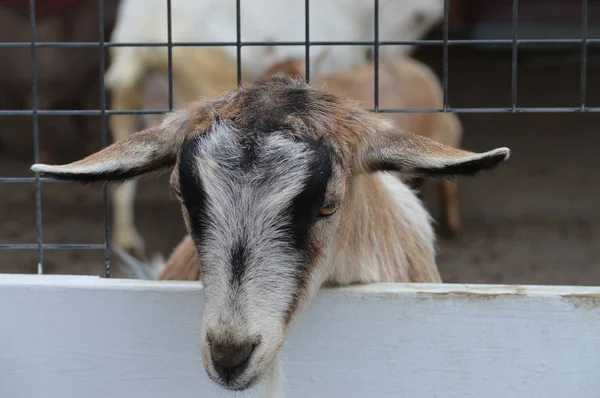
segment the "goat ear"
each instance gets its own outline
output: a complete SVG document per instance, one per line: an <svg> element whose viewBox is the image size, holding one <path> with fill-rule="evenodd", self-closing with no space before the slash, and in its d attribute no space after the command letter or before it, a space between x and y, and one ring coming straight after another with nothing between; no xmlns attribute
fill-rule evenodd
<svg viewBox="0 0 600 398"><path fill-rule="evenodd" d="M43 175L59 179L87 183L115 181L123 181L173 165L176 161L178 151L185 137L192 129L187 119L187 111L177 111L168 115L158 127L150 128L133 134L128 138L117 142L81 160L69 164L59 165L34 164L30 169Z"/></svg>
<svg viewBox="0 0 600 398"><path fill-rule="evenodd" d="M481 153L476 153L454 148L437 142L431 139L406 132L393 132L395 133L374 134L365 144L359 154L358 159L360 163L357 168L363 172L386 171L392 171L421 176L438 177L449 177L461 175L474 175L479 172L492 169L509 158L510 150L504 147Z"/></svg>

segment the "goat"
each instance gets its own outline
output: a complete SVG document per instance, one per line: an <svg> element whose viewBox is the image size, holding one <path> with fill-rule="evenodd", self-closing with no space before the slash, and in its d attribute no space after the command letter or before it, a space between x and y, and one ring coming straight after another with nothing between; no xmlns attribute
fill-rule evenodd
<svg viewBox="0 0 600 398"><path fill-rule="evenodd" d="M379 61L378 82L378 108L417 109L441 109L443 105L443 92L439 80L428 66L410 57L402 57ZM414 132L455 148L460 146L462 138L462 125L456 113L393 113L385 116L393 122L397 128ZM312 85L333 93L358 101L363 108L375 108L374 64L370 63L352 70L333 74L310 76ZM443 226L447 232L454 234L460 231L461 225L456 182L445 180L438 180L439 196L442 207ZM266 70L265 76L283 73L293 76L305 76L304 63L302 59L293 58L273 65ZM421 179L405 180L416 188L423 184Z"/></svg>
<svg viewBox="0 0 600 398"><path fill-rule="evenodd" d="M173 47L173 60L174 104L184 104L199 97L211 97L235 85L237 78L235 64L237 56L236 46L221 48ZM172 42L211 41L236 41L236 2L220 0L172 0ZM166 73L168 64L167 48L154 47L111 47L113 61L107 72L106 82L115 99L111 106L113 110L139 109L146 73L151 70ZM304 14L304 2L293 0L263 0L251 3L241 2L241 41L305 41L305 20L298 17ZM360 0L322 0L313 3L310 9L310 38L314 41L373 40L374 16L373 3ZM443 0L380 0L379 32L381 40L414 40L425 34L443 17ZM167 7L164 0L123 0L120 6L116 24L111 42L167 42ZM143 241L135 227L133 208L135 186L133 180L116 189L111 196L114 206L115 244L124 249L141 255L144 251ZM365 51L372 46L311 46L311 70L322 73L344 70L366 62ZM250 46L243 49L243 79L251 81L261 76L265 68L272 64L288 58L304 55L306 50L303 46L290 46L268 47ZM111 129L115 140L125 139L136 130L136 116L129 115L111 117ZM412 46L383 46L379 52L382 59L411 51ZM196 79L201 79L206 83L198 84Z"/></svg>
<svg viewBox="0 0 600 398"><path fill-rule="evenodd" d="M482 153L475 153L446 146L428 138L396 130L390 122L373 116L354 103L333 94L309 87L303 80L277 75L227 92L216 99L202 101L168 115L160 125L137 133L79 161L59 166L34 164L32 170L55 178L85 183L122 181L156 170L173 167L169 182L182 207L183 218L197 252L205 298L201 336L201 356L208 375L215 383L233 390L244 390L261 380L268 386L278 385L278 353L293 322L324 283L341 284L381 282L441 282L434 258L434 236L427 213L416 196L401 180L386 172L405 172L427 176L471 175L495 167L509 157L509 148L500 148Z"/></svg>

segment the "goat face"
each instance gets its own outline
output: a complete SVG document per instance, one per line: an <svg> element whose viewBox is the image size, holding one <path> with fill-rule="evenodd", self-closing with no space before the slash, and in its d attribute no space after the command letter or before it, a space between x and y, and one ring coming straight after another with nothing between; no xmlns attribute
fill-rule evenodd
<svg viewBox="0 0 600 398"><path fill-rule="evenodd" d="M197 248L205 291L205 305L201 338L202 357L209 376L216 382L230 389L245 389L270 372L290 324L327 277L329 259L336 250L336 234L361 232L343 230L343 220L353 215L343 198L351 188L353 175L381 171L405 172L427 176L470 174L494 167L509 157L508 149L502 148L479 154L452 148L413 134L395 131L389 123L371 116L356 106L335 96L309 87L300 80L275 76L227 93L217 99L194 105L188 110L171 113L159 126L135 134L77 162L61 166L33 165L32 170L57 178L85 182L120 181L151 171L174 166L170 182L182 204L184 219Z"/></svg>
<svg viewBox="0 0 600 398"><path fill-rule="evenodd" d="M231 388L241 389L250 385L275 358L284 338L286 328L311 288L311 279L323 280L328 256L338 223L337 209L342 199L343 187L339 165L334 164L332 152L326 144L313 139L282 131L243 133L223 122L214 123L209 133L193 137L182 145L178 165L171 177L172 186L181 201L185 220L197 248L206 302L203 317L202 352L207 371L214 381Z"/></svg>

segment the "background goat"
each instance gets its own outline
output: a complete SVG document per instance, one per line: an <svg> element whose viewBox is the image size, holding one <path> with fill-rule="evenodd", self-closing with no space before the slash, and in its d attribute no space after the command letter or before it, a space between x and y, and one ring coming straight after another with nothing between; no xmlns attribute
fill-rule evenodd
<svg viewBox="0 0 600 398"><path fill-rule="evenodd" d="M174 104L183 104L199 97L211 97L234 85L237 79L235 65L237 54L234 46L217 49L173 47ZM172 0L172 42L215 41L236 41L236 10L234 1L214 0ZM140 107L141 90L144 85L147 72L152 70L166 73L168 64L167 48L146 47L112 47L111 52L113 61L107 73L106 82L114 95L113 110L136 109ZM294 0L262 0L241 3L241 41L305 41L304 10L304 3ZM316 41L373 40L374 24L374 12L372 3L361 0L322 0L310 6L310 40ZM443 0L380 0L380 40L413 40L422 36L441 20L443 12ZM162 0L123 0L120 7L111 42L167 42L166 2ZM135 227L133 208L135 186L133 182L128 182L113 192L114 214L114 243L126 250L143 254L143 241ZM366 53L373 46L312 46L311 51L311 69L318 74L348 69L367 61ZM281 46L276 49L250 46L243 49L244 80L253 80L261 76L267 66L286 59L306 55L304 46ZM111 126L115 140L125 139L137 129L135 116L112 117ZM382 46L380 56L384 58L407 53L413 46ZM196 79L204 80L202 84L197 84Z"/></svg>
<svg viewBox="0 0 600 398"><path fill-rule="evenodd" d="M277 372L277 356L292 322L324 283L415 282L440 282L434 259L434 237L427 213L413 192L396 177L381 171L404 172L433 176L472 174L494 167L509 157L509 151L506 147L478 154L446 146L427 138L396 130L391 123L373 116L356 105L330 93L310 88L301 80L278 76L233 90L215 100L198 103L168 116L161 125L135 134L82 160L62 166L34 165L33 170L55 178L84 182L121 181L155 170L172 167L171 186L181 202L184 220L197 249L206 300L201 335L202 358L207 372L214 382L233 390L243 390Z"/></svg>

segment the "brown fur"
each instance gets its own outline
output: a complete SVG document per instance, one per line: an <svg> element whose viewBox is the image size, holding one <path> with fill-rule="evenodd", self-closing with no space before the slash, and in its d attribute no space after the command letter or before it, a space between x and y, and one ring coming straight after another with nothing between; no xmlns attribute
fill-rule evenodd
<svg viewBox="0 0 600 398"><path fill-rule="evenodd" d="M165 266L161 271L157 278L159 280L175 280L194 281L200 279L200 266L196 251L191 237L188 234L176 247L171 254Z"/></svg>
<svg viewBox="0 0 600 398"><path fill-rule="evenodd" d="M414 225L412 220L413 216L408 209L397 206L391 193L383 187L381 180L373 178L373 174L361 174L354 177L351 182L356 186L349 190L350 194L345 199L346 203L352 210L344 213L342 223L345 233L340 233L337 245L338 249L344 252L349 260L359 259L362 251L366 248L378 247L373 254L376 258L375 264L389 264L376 270L382 282L425 282L438 283L442 281L435 262L434 254L426 243L424 237L417 233L418 226ZM372 280L360 280L356 281L340 279L347 271L340 269L334 271L338 276L336 281L330 282L354 283L358 282L362 283L375 282ZM372 231L372 233L359 234L351 231ZM387 245L383 242L394 242ZM352 264L357 267L361 264ZM342 264L349 268L348 264Z"/></svg>

